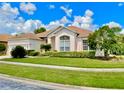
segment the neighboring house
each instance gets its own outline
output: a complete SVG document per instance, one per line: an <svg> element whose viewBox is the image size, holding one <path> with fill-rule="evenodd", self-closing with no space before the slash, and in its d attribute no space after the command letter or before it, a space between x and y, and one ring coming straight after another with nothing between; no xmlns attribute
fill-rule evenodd
<svg viewBox="0 0 124 93"><path fill-rule="evenodd" d="M76 51L89 50L87 39L89 35L92 32L87 30L86 30L73 26L66 27L60 26L56 28L49 31L48 31L41 33L37 34L38 37L47 44L51 44L52 48L52 50L63 51Z"/></svg>
<svg viewBox="0 0 124 93"><path fill-rule="evenodd" d="M0 44L4 44L6 47L7 49L8 47L8 40L11 36L7 34L0 34Z"/></svg>
<svg viewBox="0 0 124 93"><path fill-rule="evenodd" d="M0 44L3 44L7 46L8 40L11 36L7 34L0 34Z"/></svg>
<svg viewBox="0 0 124 93"><path fill-rule="evenodd" d="M9 37L8 44L8 54L10 54L10 51L15 47L19 45L22 46L27 50L31 50L40 51L40 46L41 42L42 42L40 38L38 38L35 34L31 33L27 33L25 34L21 34L13 36L10 38Z"/></svg>
<svg viewBox="0 0 124 93"><path fill-rule="evenodd" d="M89 50L87 39L89 35L92 32L87 30L86 30L78 28L79 27L71 26L67 27L59 26L60 27L56 27L56 28L49 31L44 32L37 34L30 33L18 35L12 37L8 40L8 44L9 48L8 49L8 53L10 53L10 52L15 46L19 45L23 46L26 50L31 50L40 51L40 45L43 44L51 44L52 48L51 50L64 51L78 51Z"/></svg>

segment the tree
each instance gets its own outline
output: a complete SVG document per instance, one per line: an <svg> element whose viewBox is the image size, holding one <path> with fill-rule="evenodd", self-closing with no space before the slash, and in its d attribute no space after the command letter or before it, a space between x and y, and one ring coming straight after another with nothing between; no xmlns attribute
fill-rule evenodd
<svg viewBox="0 0 124 93"><path fill-rule="evenodd" d="M116 43L118 44L113 44L110 50L111 53L115 55L124 55L124 43Z"/></svg>
<svg viewBox="0 0 124 93"><path fill-rule="evenodd" d="M45 44L47 45L41 44L41 47L40 48L45 50L45 52L48 51L50 51L51 47L51 44Z"/></svg>
<svg viewBox="0 0 124 93"><path fill-rule="evenodd" d="M111 52L112 54L119 55L124 55L124 34L118 34L117 37L117 43L112 45L110 53Z"/></svg>
<svg viewBox="0 0 124 93"><path fill-rule="evenodd" d="M95 39L96 37L96 33L98 31L95 31L95 32L90 34L88 37L88 42L90 43L88 43L91 50L95 50L96 48L96 43Z"/></svg>
<svg viewBox="0 0 124 93"><path fill-rule="evenodd" d="M25 47L20 46L16 46L16 47L12 49L11 54L12 57L15 58L24 58L25 57L27 53L25 49L23 48Z"/></svg>
<svg viewBox="0 0 124 93"><path fill-rule="evenodd" d="M0 52L2 52L6 50L6 46L4 44L0 44Z"/></svg>
<svg viewBox="0 0 124 93"><path fill-rule="evenodd" d="M36 34L41 33L46 31L47 30L43 27L41 27L37 29L33 32Z"/></svg>
<svg viewBox="0 0 124 93"><path fill-rule="evenodd" d="M113 46L112 45L117 43L117 35L116 34L122 30L118 27L115 27L111 28L108 26L104 26L102 27L101 27L92 34L90 35L88 39L89 45L91 48L96 49L104 50L104 56L107 57L109 56L109 52L112 48Z"/></svg>

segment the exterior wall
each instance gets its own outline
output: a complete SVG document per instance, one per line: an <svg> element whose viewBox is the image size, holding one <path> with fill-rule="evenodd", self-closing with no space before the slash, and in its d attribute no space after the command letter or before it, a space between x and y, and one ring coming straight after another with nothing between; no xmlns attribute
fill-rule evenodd
<svg viewBox="0 0 124 93"><path fill-rule="evenodd" d="M46 44L47 43L46 40L41 40L41 44Z"/></svg>
<svg viewBox="0 0 124 93"><path fill-rule="evenodd" d="M82 51L83 49L83 47L82 38L77 38L77 51Z"/></svg>
<svg viewBox="0 0 124 93"><path fill-rule="evenodd" d="M51 37L51 42L52 50L55 50L55 36Z"/></svg>
<svg viewBox="0 0 124 93"><path fill-rule="evenodd" d="M25 39L18 39L14 40L9 40L8 43L8 54L10 54L10 52L14 47L18 45L22 46L27 50L31 50L40 51L40 47L41 41L37 40Z"/></svg>
<svg viewBox="0 0 124 93"><path fill-rule="evenodd" d="M83 47L83 40L87 40L87 38L77 38L77 51L83 51L84 50ZM89 51L89 46L88 49Z"/></svg>
<svg viewBox="0 0 124 93"><path fill-rule="evenodd" d="M55 50L60 51L60 37L64 35L71 37L70 38L70 51L75 51L76 49L76 45L75 47L76 43L75 45L76 39L76 33L73 32L66 29L62 29L58 31L58 32L50 34L48 37L48 42L50 45L51 41L51 39L50 41L51 37L55 36Z"/></svg>

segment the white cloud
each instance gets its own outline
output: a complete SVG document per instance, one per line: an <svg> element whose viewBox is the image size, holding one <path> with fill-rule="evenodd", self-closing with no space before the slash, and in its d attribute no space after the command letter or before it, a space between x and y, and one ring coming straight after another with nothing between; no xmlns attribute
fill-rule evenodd
<svg viewBox="0 0 124 93"><path fill-rule="evenodd" d="M18 8L14 7L13 9L9 3L2 3L2 6L0 8L0 19L1 17L2 21L6 21L7 20L16 18L19 14Z"/></svg>
<svg viewBox="0 0 124 93"><path fill-rule="evenodd" d="M24 31L22 32L33 32L35 29L40 27L41 25L41 21L37 20L30 20L32 19L25 21L25 22L22 28L20 29Z"/></svg>
<svg viewBox="0 0 124 93"><path fill-rule="evenodd" d="M18 18L18 20L13 20L13 22L10 22L6 24L6 25L2 27L2 29L8 31L10 33L21 33L24 32L22 33L32 32L36 29L40 27L42 23L40 22L42 21L36 20L32 20L32 19L24 21L21 20L21 22ZM19 23L19 21L20 21L20 22Z"/></svg>
<svg viewBox="0 0 124 93"><path fill-rule="evenodd" d="M71 26L75 26L81 28L80 23L75 21L69 26L73 25Z"/></svg>
<svg viewBox="0 0 124 93"><path fill-rule="evenodd" d="M97 28L97 25L94 25L93 22L93 18L92 17L94 13L92 12L94 11L92 11L88 9L87 11L86 9L84 16L74 16L74 20L72 24L70 25L75 26L76 26L81 28L89 30L93 30Z"/></svg>
<svg viewBox="0 0 124 93"><path fill-rule="evenodd" d="M44 27L48 28L46 29L52 29L56 27L57 26L65 26L70 23L72 22L66 18L68 17L64 16L60 19L55 21L52 21Z"/></svg>
<svg viewBox="0 0 124 93"><path fill-rule="evenodd" d="M28 15L33 15L35 13L33 12L37 10L36 6L32 3L22 3L24 2L20 3L20 10L25 12L26 13L30 14Z"/></svg>
<svg viewBox="0 0 124 93"><path fill-rule="evenodd" d="M47 24L43 24L40 20L34 20L30 19L26 20L22 17L19 14L18 8L17 7L13 7L8 3L3 3L0 7L0 33L13 33L11 34L22 33L33 32L33 31L41 26L46 27L48 29L52 28L56 26L61 26L59 25L64 26L72 25L82 28L91 29L92 27L92 30L95 26L92 23L93 19L92 18L93 12L89 10L86 11L84 15L85 16L76 16L75 15L74 20L73 22L68 19L67 16L64 16L60 19L53 21L51 21L51 22ZM69 9L69 15L68 13L66 14L71 16L72 10ZM24 4L25 6L25 3Z"/></svg>
<svg viewBox="0 0 124 93"><path fill-rule="evenodd" d="M122 29L120 33L123 34L124 34L124 29Z"/></svg>
<svg viewBox="0 0 124 93"><path fill-rule="evenodd" d="M19 16L19 12L17 7L13 7L9 4L11 3L3 3L0 7L0 33L9 33L9 34L11 33L16 34L14 33L29 32L33 32L33 30L41 26L43 26L41 21L39 20L34 20L28 19L30 20L25 20L24 18Z"/></svg>
<svg viewBox="0 0 124 93"><path fill-rule="evenodd" d="M116 27L118 27L122 29L120 33L123 34L124 34L124 28L122 28L122 27L119 23L112 21L111 22L104 24L103 25L103 26L107 25L111 28Z"/></svg>
<svg viewBox="0 0 124 93"><path fill-rule="evenodd" d="M74 22L81 23L82 23L82 17L80 16L74 16Z"/></svg>
<svg viewBox="0 0 124 93"><path fill-rule="evenodd" d="M94 13L90 10L89 9L85 11L85 16L89 17L93 16Z"/></svg>
<svg viewBox="0 0 124 93"><path fill-rule="evenodd" d="M60 20L55 20L57 21L52 21L47 25L46 26L47 29L53 29L54 27L61 26L65 26L58 21Z"/></svg>
<svg viewBox="0 0 124 93"><path fill-rule="evenodd" d="M55 7L55 5L49 5L49 9L54 9Z"/></svg>
<svg viewBox="0 0 124 93"><path fill-rule="evenodd" d="M0 33L10 33L14 35L15 34L21 33L24 32L22 33L32 32L36 29L42 26L48 28L46 29L52 28L56 26L61 26L59 25L64 26L72 21L68 20L66 16L64 16L60 19L58 20L52 21L48 24L44 25L46 24L44 24L39 20L33 20L31 19L25 20L23 17L19 16L18 8L14 8L8 3L6 3L4 4L0 7L0 13L1 11L0 16ZM8 7L10 8L5 8Z"/></svg>
<svg viewBox="0 0 124 93"><path fill-rule="evenodd" d="M68 17L65 16L60 19L60 23L66 25L64 24L71 23L71 21L66 18Z"/></svg>
<svg viewBox="0 0 124 93"><path fill-rule="evenodd" d="M124 3L118 3L119 8L120 7L124 5Z"/></svg>
<svg viewBox="0 0 124 93"><path fill-rule="evenodd" d="M121 29L121 25L119 23L112 21L110 22L102 25L108 25L110 28L115 27L120 27Z"/></svg>
<svg viewBox="0 0 124 93"><path fill-rule="evenodd" d="M61 6L60 9L61 9L65 12L68 17L71 17L72 13L73 10L71 9L69 9L63 6Z"/></svg>
<svg viewBox="0 0 124 93"><path fill-rule="evenodd" d="M34 20L30 19L26 20L22 17L18 14L20 14L17 7L13 7L8 3L3 3L0 7L0 33L12 33L13 35L18 33L22 33L23 31L23 33L32 32L36 29L42 26L48 28L46 29L51 29L57 26L66 26L70 25L79 27L84 29L93 30L97 28L97 25L93 24L93 19L92 17L94 13L90 10L86 10L83 16L74 16L74 20L72 21L71 21L66 17L68 16L64 16L60 19L53 21L49 22L48 24L44 24L39 20ZM121 25L113 21L106 24L110 26L111 27L117 27L115 26L121 27ZM122 32L124 33L124 29Z"/></svg>

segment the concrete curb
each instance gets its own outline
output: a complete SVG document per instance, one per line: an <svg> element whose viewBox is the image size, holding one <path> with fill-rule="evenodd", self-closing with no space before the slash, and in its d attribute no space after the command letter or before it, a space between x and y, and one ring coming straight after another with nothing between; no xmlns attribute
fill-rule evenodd
<svg viewBox="0 0 124 93"><path fill-rule="evenodd" d="M0 62L0 63L5 64L18 65L24 66L37 67L49 68L54 69L58 69L67 70L76 71L89 72L124 72L124 68L84 68L72 67L62 66L48 65L37 64L27 63L15 62L1 61Z"/></svg>
<svg viewBox="0 0 124 93"><path fill-rule="evenodd" d="M47 88L53 90L95 90L106 89L104 88L100 88L86 87L75 86L71 85L67 85L55 83L48 82L35 80L24 78L17 77L4 74L0 74L0 78L11 80L18 82L25 83L38 86L41 87Z"/></svg>

